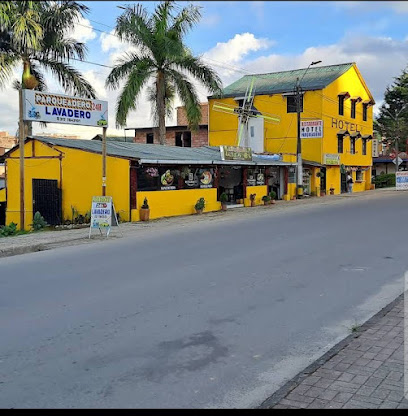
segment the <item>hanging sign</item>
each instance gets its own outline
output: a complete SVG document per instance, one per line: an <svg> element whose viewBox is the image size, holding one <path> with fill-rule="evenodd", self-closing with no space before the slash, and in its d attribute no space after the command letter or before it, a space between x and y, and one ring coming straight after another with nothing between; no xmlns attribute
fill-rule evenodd
<svg viewBox="0 0 408 416"><path fill-rule="evenodd" d="M396 190L408 190L408 171L399 171L401 172L396 172Z"/></svg>
<svg viewBox="0 0 408 416"><path fill-rule="evenodd" d="M323 164L328 165L340 165L340 158L339 154L324 154L324 159Z"/></svg>
<svg viewBox="0 0 408 416"><path fill-rule="evenodd" d="M251 148L247 147L243 147L229 146L221 145L220 147L221 159L224 160L235 160L248 161L252 161L252 152Z"/></svg>
<svg viewBox="0 0 408 416"><path fill-rule="evenodd" d="M303 138L322 138L323 136L323 120L311 120L307 121L301 121L301 130L300 137Z"/></svg>
<svg viewBox="0 0 408 416"><path fill-rule="evenodd" d="M23 120L31 121L57 123L89 126L98 127L108 127L108 102L93 99L81 98L24 89L23 92Z"/></svg>

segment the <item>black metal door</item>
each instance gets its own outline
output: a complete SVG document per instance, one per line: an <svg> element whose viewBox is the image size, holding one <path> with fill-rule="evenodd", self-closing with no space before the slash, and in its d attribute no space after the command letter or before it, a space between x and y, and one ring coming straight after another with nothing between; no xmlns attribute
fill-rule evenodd
<svg viewBox="0 0 408 416"><path fill-rule="evenodd" d="M5 225L6 217L6 202L0 202L0 226L1 226Z"/></svg>
<svg viewBox="0 0 408 416"><path fill-rule="evenodd" d="M341 193L347 193L347 192L346 173L341 173Z"/></svg>
<svg viewBox="0 0 408 416"><path fill-rule="evenodd" d="M49 225L58 225L62 223L61 206L61 191L58 187L58 180L40 179L33 179L33 216L38 211L44 218Z"/></svg>
<svg viewBox="0 0 408 416"><path fill-rule="evenodd" d="M326 192L326 168L324 167L323 166L320 170L321 174L320 181L320 190L324 192Z"/></svg>

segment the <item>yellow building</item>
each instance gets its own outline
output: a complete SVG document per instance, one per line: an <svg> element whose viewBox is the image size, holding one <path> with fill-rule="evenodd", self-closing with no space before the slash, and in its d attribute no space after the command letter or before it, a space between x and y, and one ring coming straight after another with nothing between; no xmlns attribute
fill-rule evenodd
<svg viewBox="0 0 408 416"><path fill-rule="evenodd" d="M256 205L263 204L262 199L272 188L266 181L265 171L273 171L278 179L280 169L290 167L291 163L254 155L247 160L225 160L219 148L204 147L192 148L107 141L107 195L112 197L116 211L124 221L140 221L139 211L146 197L148 201L151 219L182 215L195 214L194 205L200 197L206 200L205 212L221 210L220 193L226 191L230 205L251 206L250 197L254 193ZM39 211L49 224L54 225L72 221L72 214L85 216L91 209L92 197L101 195L102 185L102 143L98 140L75 140L33 136L25 141L25 192L24 196L26 229L30 229L35 211ZM19 145L5 154L6 172L6 194L2 197L7 200L6 223L20 223Z"/></svg>
<svg viewBox="0 0 408 416"><path fill-rule="evenodd" d="M215 103L237 107L241 105L251 79L255 76L255 94L253 107L261 113L277 115L280 119L279 124L263 123L261 139L264 153L281 154L284 161L296 162L297 140L297 117L294 91L297 79L301 80L302 96L301 111L303 174L304 194L314 195L346 192L346 173L351 172L354 182L353 193L371 189L372 150L371 145L373 130L373 110L374 100L355 62L336 65L310 67L307 71L303 69L250 76L245 76L224 89L221 99L215 96L209 97L209 146L230 145L237 145L238 117L234 114L227 114L214 108ZM295 194L295 169L291 168L287 174L287 178L285 199L292 198Z"/></svg>

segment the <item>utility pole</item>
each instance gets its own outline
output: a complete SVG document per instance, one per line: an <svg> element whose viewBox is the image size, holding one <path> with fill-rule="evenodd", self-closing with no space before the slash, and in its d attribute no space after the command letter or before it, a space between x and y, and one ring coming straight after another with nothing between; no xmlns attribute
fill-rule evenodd
<svg viewBox="0 0 408 416"><path fill-rule="evenodd" d="M296 198L301 198L303 195L303 171L302 154L301 131L301 115L302 107L301 105L302 101L301 82L309 69L311 65L312 66L322 62L323 61L315 61L310 63L303 75L300 81L298 77L296 81L295 92L296 107L297 119L297 167L296 184Z"/></svg>
<svg viewBox="0 0 408 416"><path fill-rule="evenodd" d="M102 196L106 196L106 137L107 127L103 127L102 149Z"/></svg>
<svg viewBox="0 0 408 416"><path fill-rule="evenodd" d="M24 196L25 192L25 186L24 163L24 157L25 127L25 123L23 119L23 92L22 87L19 90L19 152L20 156L19 160L20 170L20 230L25 230L25 200Z"/></svg>

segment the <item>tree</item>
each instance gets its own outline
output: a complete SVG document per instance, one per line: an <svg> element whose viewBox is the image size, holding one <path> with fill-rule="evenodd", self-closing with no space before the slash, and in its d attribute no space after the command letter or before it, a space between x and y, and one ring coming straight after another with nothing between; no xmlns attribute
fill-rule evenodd
<svg viewBox="0 0 408 416"><path fill-rule="evenodd" d="M394 82L391 87L387 87L384 97L384 102L380 108L379 113L374 122L374 129L387 138L390 144L394 144L400 151L406 151L406 140L408 137L408 74L407 70L403 70L402 74L398 77L394 78Z"/></svg>
<svg viewBox="0 0 408 416"><path fill-rule="evenodd" d="M119 88L119 82L124 80L125 84L119 95L116 107L116 127L125 127L127 117L130 111L136 109L138 100L145 86L149 88L148 97L151 101L155 110L153 114L158 126L160 144L165 144L166 129L165 125L166 107L168 111L176 92L185 106L188 121L190 128L197 129L201 118L201 114L198 95L195 87L188 77L190 76L201 82L211 93L221 93L221 82L217 74L209 67L204 64L199 57L194 56L184 43L183 38L199 20L201 16L199 8L192 5L186 6L177 12L175 3L171 1L164 1L159 4L150 16L147 11L141 4L127 7L122 15L118 17L115 30L116 34L120 39L133 45L138 52L129 52L119 59L106 80L106 86L115 89Z"/></svg>
<svg viewBox="0 0 408 416"><path fill-rule="evenodd" d="M67 93L95 99L95 93L91 84L70 64L70 60L75 59L83 60L87 51L86 45L71 38L67 34L85 13L90 9L86 6L74 1L1 1L0 6L0 87L4 87L11 78L15 67L22 65L22 75L21 82L16 79L13 83L14 88L36 89L42 91L47 89L43 70L49 70L57 79Z"/></svg>

